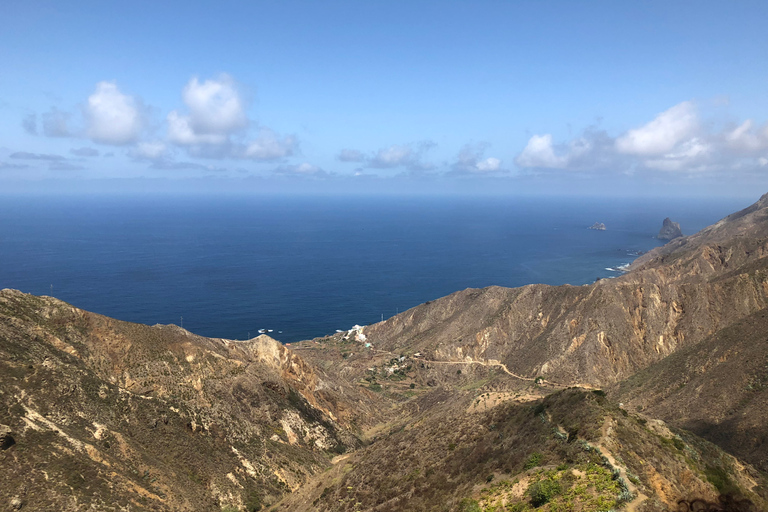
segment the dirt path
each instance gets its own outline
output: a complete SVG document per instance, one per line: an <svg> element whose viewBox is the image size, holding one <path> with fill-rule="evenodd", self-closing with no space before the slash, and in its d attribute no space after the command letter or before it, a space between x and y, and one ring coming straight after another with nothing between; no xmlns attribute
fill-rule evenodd
<svg viewBox="0 0 768 512"><path fill-rule="evenodd" d="M477 364L488 367L489 366L500 367L504 372L513 377L525 381L536 382L537 378L532 378L519 375L510 371L507 366L499 361L495 360L477 361L479 360L463 361L440 361L423 359L421 360L427 363L438 364L458 364L462 365L471 364ZM599 389L587 384L574 383L570 384L564 384L556 383L539 377L539 382L545 385L549 385L553 387L565 388L573 386L589 390L594 390Z"/></svg>
<svg viewBox="0 0 768 512"><path fill-rule="evenodd" d="M649 498L639 491L636 485L630 481L627 475L626 467L622 464L618 463L613 455L604 445L604 441L607 440L610 418L606 418L606 422L602 425L600 442L594 445L609 462L614 467L619 469L620 473L620 477L624 479L628 489L635 497L632 501L626 503L626 510L629 512L637 512L642 502Z"/></svg>
<svg viewBox="0 0 768 512"><path fill-rule="evenodd" d="M593 443L593 446L599 450L602 456L606 458L614 468L619 469L619 475L625 482L628 490L635 496L632 501L626 503L626 510L629 512L637 512L640 506L648 497L639 491L637 486L628 479L626 467L618 462L611 452L606 448L605 444L607 444L610 418L606 418L606 420L601 428L601 436L598 443ZM551 414L546 410L546 416L550 423L555 425L558 432L567 436L566 430L560 425L553 422Z"/></svg>

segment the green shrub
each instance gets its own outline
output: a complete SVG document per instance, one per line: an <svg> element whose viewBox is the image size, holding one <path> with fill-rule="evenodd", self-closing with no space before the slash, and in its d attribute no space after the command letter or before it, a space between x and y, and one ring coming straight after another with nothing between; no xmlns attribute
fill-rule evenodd
<svg viewBox="0 0 768 512"><path fill-rule="evenodd" d="M705 470L705 475L708 481L722 494L738 494L739 490L737 486L732 481L728 474L724 469L719 467L707 466Z"/></svg>
<svg viewBox="0 0 768 512"><path fill-rule="evenodd" d="M524 465L524 469L527 470L531 469L540 465L543 457L541 453L537 452L533 452Z"/></svg>
<svg viewBox="0 0 768 512"><path fill-rule="evenodd" d="M562 490L558 482L548 479L534 483L529 488L527 492L530 497L530 502L532 506L539 507L547 503L563 491Z"/></svg>
<svg viewBox="0 0 768 512"><path fill-rule="evenodd" d="M459 509L458 507L459 512L483 512L479 505L477 501L470 498L463 498L459 503Z"/></svg>
<svg viewBox="0 0 768 512"><path fill-rule="evenodd" d="M246 512L257 512L261 510L262 506L259 494L255 492L251 492L248 497L245 503L245 508Z"/></svg>

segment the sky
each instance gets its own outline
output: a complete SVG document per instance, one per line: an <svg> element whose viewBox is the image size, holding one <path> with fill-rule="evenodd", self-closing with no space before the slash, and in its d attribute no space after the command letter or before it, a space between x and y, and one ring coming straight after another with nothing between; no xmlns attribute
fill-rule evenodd
<svg viewBox="0 0 768 512"><path fill-rule="evenodd" d="M760 196L768 187L768 2L712 1L394 1L96 1L56 2L4 0L0 6L0 193L157 192L303 194L307 193L476 194L548 193L561 194Z"/></svg>

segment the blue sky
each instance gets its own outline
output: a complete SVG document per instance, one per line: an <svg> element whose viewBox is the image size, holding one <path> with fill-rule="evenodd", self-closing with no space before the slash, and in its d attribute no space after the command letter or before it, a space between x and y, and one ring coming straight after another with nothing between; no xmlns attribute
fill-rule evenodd
<svg viewBox="0 0 768 512"><path fill-rule="evenodd" d="M768 191L768 4L764 2L458 2L454 1L244 2L48 2L6 0L0 7L0 192L159 191L217 192L562 193L753 195Z"/></svg>

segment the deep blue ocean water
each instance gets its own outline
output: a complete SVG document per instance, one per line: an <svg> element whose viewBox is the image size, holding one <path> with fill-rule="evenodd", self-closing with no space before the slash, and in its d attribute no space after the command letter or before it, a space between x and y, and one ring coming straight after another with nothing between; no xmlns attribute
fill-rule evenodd
<svg viewBox="0 0 768 512"><path fill-rule="evenodd" d="M531 198L336 198L262 197L245 198L175 197L0 197L0 288L13 288L40 295L52 295L81 308L128 321L147 323L175 323L204 336L245 339L263 328L280 341L289 342L323 335L358 324L370 324L419 304L468 287L513 286L535 283L580 285L618 274L607 269L631 262L636 251L646 251L660 244L654 237L666 215L679 222L688 235L749 204L738 200L655 200ZM595 221L607 224L607 231L587 230Z"/></svg>

